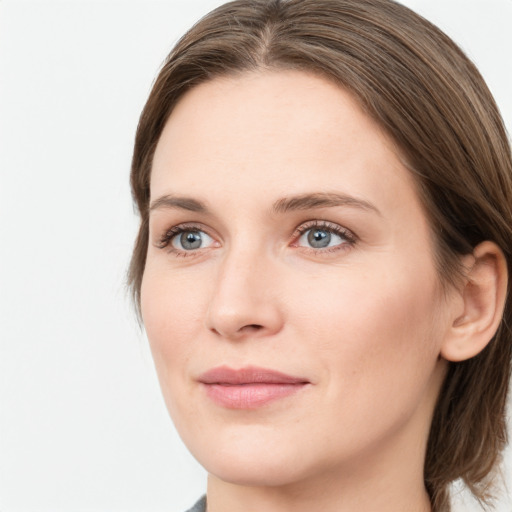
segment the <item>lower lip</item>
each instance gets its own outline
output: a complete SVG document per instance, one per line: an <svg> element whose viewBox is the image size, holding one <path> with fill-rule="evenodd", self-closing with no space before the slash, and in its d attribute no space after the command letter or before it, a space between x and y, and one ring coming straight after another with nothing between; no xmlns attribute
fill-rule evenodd
<svg viewBox="0 0 512 512"><path fill-rule="evenodd" d="M291 396L304 388L308 383L287 384L271 383L252 383L250 384L234 385L212 384L204 384L208 397L216 404L229 409L255 409L263 406L271 402Z"/></svg>

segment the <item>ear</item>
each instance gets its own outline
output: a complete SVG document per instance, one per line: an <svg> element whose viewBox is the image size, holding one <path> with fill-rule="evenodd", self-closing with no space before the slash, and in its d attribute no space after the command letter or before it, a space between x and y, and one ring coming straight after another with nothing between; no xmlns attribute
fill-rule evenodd
<svg viewBox="0 0 512 512"><path fill-rule="evenodd" d="M441 356L450 361L462 361L474 357L486 347L496 332L501 321L506 300L508 277L506 260L501 250L495 243L487 241L478 245L474 250L472 255L465 257L468 268L463 287L456 292L458 296L456 301L457 307L453 315L450 327L441 349Z"/></svg>

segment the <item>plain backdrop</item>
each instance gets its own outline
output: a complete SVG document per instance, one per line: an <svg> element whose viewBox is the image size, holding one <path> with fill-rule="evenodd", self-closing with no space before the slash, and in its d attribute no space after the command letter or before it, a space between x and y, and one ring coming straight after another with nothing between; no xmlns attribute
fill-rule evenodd
<svg viewBox="0 0 512 512"><path fill-rule="evenodd" d="M32 2L0 0L0 512L146 511L182 512L205 491L205 474L181 443L168 418L157 383L145 336L137 325L125 289L125 274L137 224L131 203L128 178L133 139L138 117L158 68L176 40L190 25L221 1L46 1ZM404 2L440 26L463 47L480 68L498 102L509 130L512 126L512 0L408 0ZM511 490L502 494L497 510L511 512ZM506 477L512 490L512 452L506 452ZM480 510L473 504L465 504L459 510Z"/></svg>

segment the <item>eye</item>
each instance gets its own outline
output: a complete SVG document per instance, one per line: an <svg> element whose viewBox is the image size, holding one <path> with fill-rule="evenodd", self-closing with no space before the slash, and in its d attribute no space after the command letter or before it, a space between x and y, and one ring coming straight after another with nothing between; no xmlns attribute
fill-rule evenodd
<svg viewBox="0 0 512 512"><path fill-rule="evenodd" d="M206 233L204 231L192 229L184 229L172 235L170 239L170 243L173 248L178 251L191 251L210 246L214 243L214 240Z"/></svg>
<svg viewBox="0 0 512 512"><path fill-rule="evenodd" d="M350 246L355 243L355 237L350 231L336 224L320 221L314 221L313 223L309 223L298 228L299 236L296 243L293 245L314 250L330 249L334 250L341 247Z"/></svg>
<svg viewBox="0 0 512 512"><path fill-rule="evenodd" d="M163 233L155 243L155 246L160 249L165 249L177 256L189 256L197 254L202 249L219 246L218 242L206 232L202 225L196 224L181 224L172 227Z"/></svg>
<svg viewBox="0 0 512 512"><path fill-rule="evenodd" d="M309 229L299 238L298 245L305 246L307 245L312 248L317 249L321 249L338 245L344 242L343 241L342 237L329 231L325 229L313 228L315 229Z"/></svg>

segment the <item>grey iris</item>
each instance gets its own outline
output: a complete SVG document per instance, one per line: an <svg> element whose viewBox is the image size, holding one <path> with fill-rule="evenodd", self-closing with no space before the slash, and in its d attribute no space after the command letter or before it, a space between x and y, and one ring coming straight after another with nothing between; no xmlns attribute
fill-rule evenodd
<svg viewBox="0 0 512 512"><path fill-rule="evenodd" d="M313 248L324 248L329 246L331 239L331 233L324 230L319 229L315 229L310 231L307 236L308 242Z"/></svg>
<svg viewBox="0 0 512 512"><path fill-rule="evenodd" d="M201 236L199 232L192 232L188 231L190 232L185 232L181 234L180 238L180 242L183 248L187 250L191 250L200 248L202 244Z"/></svg>

